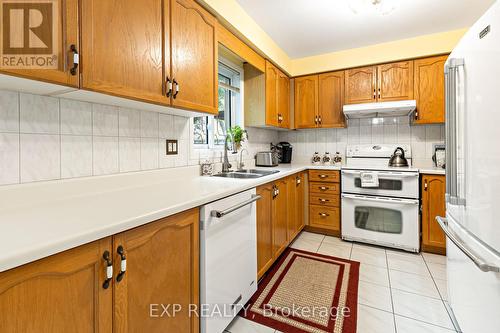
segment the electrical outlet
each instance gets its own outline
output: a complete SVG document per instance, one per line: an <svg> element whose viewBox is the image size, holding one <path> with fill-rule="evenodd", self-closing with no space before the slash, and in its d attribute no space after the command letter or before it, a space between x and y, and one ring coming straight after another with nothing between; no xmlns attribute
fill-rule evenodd
<svg viewBox="0 0 500 333"><path fill-rule="evenodd" d="M167 139L166 142L166 155L177 155L178 153L178 140L171 140Z"/></svg>

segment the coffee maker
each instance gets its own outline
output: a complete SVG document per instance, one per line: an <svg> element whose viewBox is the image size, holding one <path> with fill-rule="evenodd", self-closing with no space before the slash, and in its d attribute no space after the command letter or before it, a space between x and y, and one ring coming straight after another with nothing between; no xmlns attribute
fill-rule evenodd
<svg viewBox="0 0 500 333"><path fill-rule="evenodd" d="M292 149L293 149L292 145L288 142L281 142L276 145L276 146L278 153L278 154L279 163L291 163L292 159Z"/></svg>

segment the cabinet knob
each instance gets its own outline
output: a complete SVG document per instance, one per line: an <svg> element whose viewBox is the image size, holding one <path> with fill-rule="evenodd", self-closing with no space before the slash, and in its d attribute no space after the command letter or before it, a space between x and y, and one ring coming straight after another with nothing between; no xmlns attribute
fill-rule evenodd
<svg viewBox="0 0 500 333"><path fill-rule="evenodd" d="M123 246L119 245L117 248L117 252L120 256L120 271L116 278L117 282L120 282L123 278L125 274L126 270L126 262L127 264L125 253Z"/></svg>
<svg viewBox="0 0 500 333"><path fill-rule="evenodd" d="M176 97L178 94L180 90L180 86L178 82L177 82L175 78L173 79L173 83L175 86L175 92L172 97L175 99L176 99Z"/></svg>
<svg viewBox="0 0 500 333"><path fill-rule="evenodd" d="M330 187L323 186L319 187L319 189L323 191L330 189L328 188Z"/></svg>
<svg viewBox="0 0 500 333"><path fill-rule="evenodd" d="M426 179L424 182L424 191L427 191L428 189L428 183Z"/></svg>
<svg viewBox="0 0 500 333"><path fill-rule="evenodd" d="M329 202L331 200L320 198L319 197L319 201L323 203Z"/></svg>
<svg viewBox="0 0 500 333"><path fill-rule="evenodd" d="M172 95L172 83L169 77L167 75L166 82L166 88L165 86L166 92L166 97L170 98Z"/></svg>
<svg viewBox="0 0 500 333"><path fill-rule="evenodd" d="M318 214L322 217L327 217L330 215L326 213L320 213Z"/></svg>
<svg viewBox="0 0 500 333"><path fill-rule="evenodd" d="M108 289L110 285L110 283L113 277L113 267L110 252L106 250L103 254L103 257L102 257L106 264L105 270L106 278L103 283L103 289Z"/></svg>
<svg viewBox="0 0 500 333"><path fill-rule="evenodd" d="M70 49L70 50L73 54L73 65L71 69L70 70L71 75L75 76L76 74L77 76L77 71L79 64L79 54L75 44L71 44Z"/></svg>
<svg viewBox="0 0 500 333"><path fill-rule="evenodd" d="M319 177L323 179L328 177L328 175L322 174L320 174Z"/></svg>

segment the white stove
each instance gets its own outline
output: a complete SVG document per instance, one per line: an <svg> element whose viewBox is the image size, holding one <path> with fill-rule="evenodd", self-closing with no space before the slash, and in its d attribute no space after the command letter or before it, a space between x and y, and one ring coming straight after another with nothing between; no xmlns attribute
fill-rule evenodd
<svg viewBox="0 0 500 333"><path fill-rule="evenodd" d="M347 147L346 160L346 165L342 170L342 239L370 243L385 246L398 248L413 252L419 252L419 237L420 233L419 216L419 174L417 169L411 167L411 148L407 145L381 144L369 145L353 145ZM388 167L389 159L398 146L403 148L410 167Z"/></svg>

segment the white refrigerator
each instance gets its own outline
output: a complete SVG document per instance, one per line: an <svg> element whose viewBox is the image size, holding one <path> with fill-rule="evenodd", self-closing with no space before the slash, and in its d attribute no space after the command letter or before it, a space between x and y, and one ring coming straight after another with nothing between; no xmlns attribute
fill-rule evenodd
<svg viewBox="0 0 500 333"><path fill-rule="evenodd" d="M476 333L500 332L500 1L496 1L490 8L469 30L450 55L445 65L446 93L446 217L437 217L438 222L447 235L447 269L449 304L461 331L465 333Z"/></svg>

